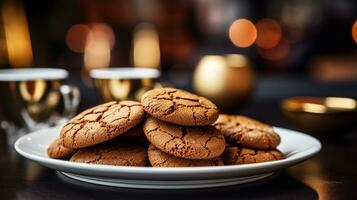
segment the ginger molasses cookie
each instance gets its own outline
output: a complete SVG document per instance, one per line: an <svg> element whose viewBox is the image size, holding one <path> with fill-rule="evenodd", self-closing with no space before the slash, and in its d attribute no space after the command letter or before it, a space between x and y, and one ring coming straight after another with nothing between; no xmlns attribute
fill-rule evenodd
<svg viewBox="0 0 357 200"><path fill-rule="evenodd" d="M222 160L221 158L205 159L195 159L195 160L176 157L161 151L152 145L150 145L148 151L148 156L151 166L156 167L184 167L205 166L219 166L224 165Z"/></svg>
<svg viewBox="0 0 357 200"><path fill-rule="evenodd" d="M222 157L223 160L226 165L233 165L242 164L257 163L271 161L280 160L285 158L284 154L282 153L278 150L258 150L246 148L236 147L237 146L233 147L227 147Z"/></svg>
<svg viewBox="0 0 357 200"><path fill-rule="evenodd" d="M209 125L213 124L216 120L219 114L218 108L212 102L207 99L182 90L177 89L173 88L157 88L149 91L143 94L141 102L145 111L152 116L163 121L175 124L187 126L202 126Z"/></svg>
<svg viewBox="0 0 357 200"><path fill-rule="evenodd" d="M145 117L145 113L140 103L133 101L125 101L117 102L113 101L108 103L102 104L86 110L72 119L62 128L60 136L63 146L74 149L86 147L101 143L109 140L125 132L140 123L140 121Z"/></svg>
<svg viewBox="0 0 357 200"><path fill-rule="evenodd" d="M212 126L189 127L170 124L159 120L152 117L149 117L144 124L144 132L148 140L157 148L164 152L172 155L177 157L189 159L209 159L219 157L223 152L225 148L225 142L224 137L217 129Z"/></svg>
<svg viewBox="0 0 357 200"><path fill-rule="evenodd" d="M116 141L111 141L97 145L81 149L78 150L70 159L70 161L75 162L97 164L111 165L126 166L145 166L147 163L147 154L144 148L136 144L125 141L120 141L114 140Z"/></svg>
<svg viewBox="0 0 357 200"><path fill-rule="evenodd" d="M70 155L74 153L76 150L64 147L61 143L61 140L58 138L54 140L47 149L47 153L49 157L54 158L62 158Z"/></svg>
<svg viewBox="0 0 357 200"><path fill-rule="evenodd" d="M215 122L214 126L223 133L227 141L234 144L238 144L240 146L252 148L263 149L275 149L280 143L280 138L278 134L274 131L272 127L268 125L258 121L244 116L236 115L229 115L221 114L216 122Z"/></svg>
<svg viewBox="0 0 357 200"><path fill-rule="evenodd" d="M138 125L133 128L132 128L129 130L120 135L120 137L130 138L134 138L144 136L143 127L141 123L140 125Z"/></svg>

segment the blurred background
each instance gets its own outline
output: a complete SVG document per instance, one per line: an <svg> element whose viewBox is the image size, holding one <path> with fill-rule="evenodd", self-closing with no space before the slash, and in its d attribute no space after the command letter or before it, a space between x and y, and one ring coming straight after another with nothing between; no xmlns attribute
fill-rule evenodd
<svg viewBox="0 0 357 200"><path fill-rule="evenodd" d="M199 0L195 1L181 0L170 1L160 0L113 0L37 1L3 0L1 4L0 33L0 68L41 66L62 67L70 71L70 83L80 86L82 98L81 107L86 107L96 103L94 90L86 90L94 86L88 75L89 70L95 68L122 67L146 67L159 68L162 72L161 81L177 87L193 90L193 76L198 64L204 55L239 54L245 55L257 78L253 101L262 98L273 99L291 96L289 92L294 91L294 95L342 96L357 97L357 2L352 0L290 0L286 1L264 0L257 1L239 0ZM213 72L208 70L201 72L203 77ZM328 86L320 89L320 85Z"/></svg>

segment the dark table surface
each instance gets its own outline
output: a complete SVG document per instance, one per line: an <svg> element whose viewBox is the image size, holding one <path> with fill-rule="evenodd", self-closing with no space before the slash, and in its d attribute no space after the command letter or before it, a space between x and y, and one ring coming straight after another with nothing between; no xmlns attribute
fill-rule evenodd
<svg viewBox="0 0 357 200"><path fill-rule="evenodd" d="M279 172L274 176L258 182L242 185L218 188L189 190L142 190L106 187L83 183L65 178L55 171L41 166L18 155L11 146L6 146L4 134L0 135L0 199L130 199L213 199L341 199L357 199L357 130L348 132L336 132L332 138L319 137L323 145L322 151L312 159L285 170ZM347 84L339 85L310 83L304 80L298 79L280 80L275 78L263 79L259 80L256 94L251 103L238 112L257 118L277 126L292 128L285 120L280 112L279 103L283 97L297 95L309 95L316 94L322 96L328 95L335 96L353 96L357 94L355 85Z"/></svg>

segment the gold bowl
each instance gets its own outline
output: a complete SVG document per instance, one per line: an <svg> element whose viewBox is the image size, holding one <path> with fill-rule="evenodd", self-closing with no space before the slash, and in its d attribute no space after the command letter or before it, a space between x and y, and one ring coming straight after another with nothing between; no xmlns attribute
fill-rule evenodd
<svg viewBox="0 0 357 200"><path fill-rule="evenodd" d="M356 127L357 117L357 101L351 98L335 97L326 97L322 98L318 97L292 97L282 101L281 106L284 115L288 120L290 122L300 129L310 133L326 133L341 132Z"/></svg>
<svg viewBox="0 0 357 200"><path fill-rule="evenodd" d="M196 93L206 97L213 101L222 111L228 113L238 107L242 106L250 98L255 86L255 78L251 63L247 56L239 54L228 54L224 55L207 55L202 57L199 62L194 73L193 80L193 85Z"/></svg>

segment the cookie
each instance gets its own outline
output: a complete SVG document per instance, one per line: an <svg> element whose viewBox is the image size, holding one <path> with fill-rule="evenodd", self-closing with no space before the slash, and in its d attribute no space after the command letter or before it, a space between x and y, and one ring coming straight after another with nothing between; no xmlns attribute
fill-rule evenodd
<svg viewBox="0 0 357 200"><path fill-rule="evenodd" d="M282 153L278 150L258 150L246 148L234 147L227 147L222 157L223 160L226 165L235 165L242 164L257 163L271 161L280 160L285 158L284 154Z"/></svg>
<svg viewBox="0 0 357 200"><path fill-rule="evenodd" d="M149 91L143 94L141 102L145 111L152 116L163 121L179 125L188 126L201 126L210 125L214 123L218 117L219 113L218 108L212 102L207 99L182 90L177 89L173 88L157 88Z"/></svg>
<svg viewBox="0 0 357 200"><path fill-rule="evenodd" d="M125 132L140 123L140 121L145 117L145 113L140 103L133 101L125 101L117 102L113 101L108 103L102 104L89 109L81 113L72 119L62 128L60 136L62 141L63 146L74 149L86 147L101 143L109 140Z"/></svg>
<svg viewBox="0 0 357 200"><path fill-rule="evenodd" d="M144 136L143 128L142 125L137 125L139 126L136 126L133 128L127 131L120 135L120 137L130 138L134 138Z"/></svg>
<svg viewBox="0 0 357 200"><path fill-rule="evenodd" d="M244 147L254 148L261 149L275 149L280 143L280 138L278 134L274 131L272 127L268 125L258 121L244 116L236 115L227 115L221 114L216 122L214 126L223 133L228 143L229 142Z"/></svg>
<svg viewBox="0 0 357 200"><path fill-rule="evenodd" d="M147 154L144 148L136 144L127 142L119 141L111 141L105 143L94 146L89 147L78 150L70 159L70 161L74 162L96 164L110 165L125 166L145 166L147 163Z"/></svg>
<svg viewBox="0 0 357 200"><path fill-rule="evenodd" d="M150 145L148 151L148 156L151 166L156 167L184 167L205 166L220 166L224 165L222 159L220 158L206 159L196 160L180 158L173 156L161 151L152 145Z"/></svg>
<svg viewBox="0 0 357 200"><path fill-rule="evenodd" d="M167 123L159 120L152 117L149 117L144 124L144 131L145 135L150 142L156 147L162 151L171 155L182 158L191 159L209 159L219 157L223 152L225 148L225 142L224 137L217 129L212 126L189 127L176 125Z"/></svg>
<svg viewBox="0 0 357 200"><path fill-rule="evenodd" d="M61 143L61 140L58 138L51 143L47 149L47 153L50 158L62 158L70 155L73 154L76 150L64 147Z"/></svg>

